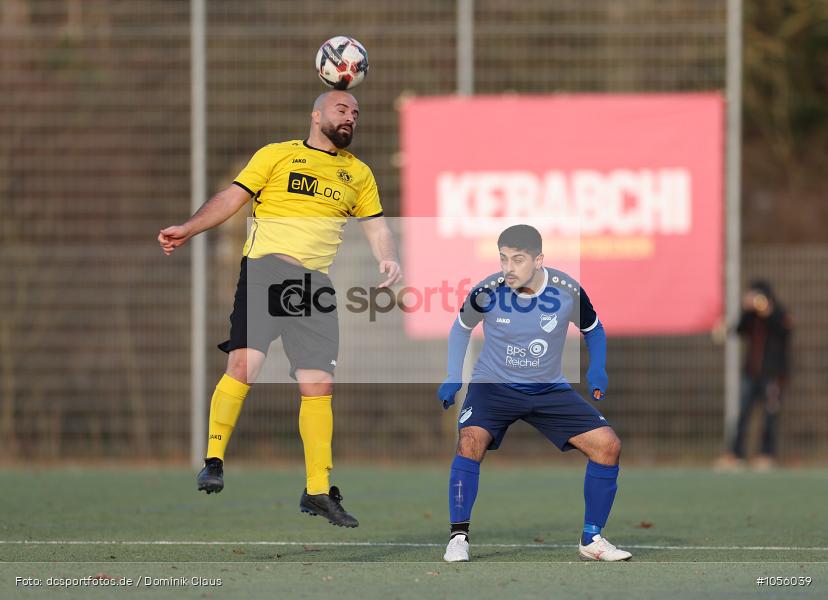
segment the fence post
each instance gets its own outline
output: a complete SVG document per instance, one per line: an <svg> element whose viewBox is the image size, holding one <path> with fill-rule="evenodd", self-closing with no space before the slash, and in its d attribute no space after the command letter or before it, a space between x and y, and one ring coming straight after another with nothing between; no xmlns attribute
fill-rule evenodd
<svg viewBox="0 0 828 600"><path fill-rule="evenodd" d="M739 338L730 333L730 328L736 324L740 310L741 266L741 119L742 83L742 0L728 0L727 6L726 63L727 133L726 152L726 202L725 315L727 331L725 349L724 441L726 449L730 447L734 438L739 406Z"/></svg>
<svg viewBox="0 0 828 600"><path fill-rule="evenodd" d="M204 234L192 239L191 278L191 463L196 467L202 463L206 434L205 410L206 380L206 238ZM193 213L199 209L206 198L206 62L205 39L206 21L205 0L191 0L191 186L191 208Z"/></svg>

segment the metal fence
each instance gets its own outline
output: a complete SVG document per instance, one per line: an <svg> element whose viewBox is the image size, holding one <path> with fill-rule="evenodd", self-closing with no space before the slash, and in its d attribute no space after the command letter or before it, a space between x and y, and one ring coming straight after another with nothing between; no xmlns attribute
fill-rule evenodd
<svg viewBox="0 0 828 600"><path fill-rule="evenodd" d="M0 348L0 450L6 459L61 458L186 458L189 447L190 251L165 258L153 240L160 227L185 220L190 210L190 3L185 1L4 0L0 14ZM457 87L457 1L433 0L407 4L360 0L290 2L257 0L231 3L207 1L207 167L209 191L226 186L256 149L272 141L305 137L312 100L322 89L311 64L320 42L342 32L360 39L369 50L372 71L357 92L363 114L353 150L374 169L388 215L399 214L398 99L403 96L453 93ZM478 93L637 92L723 89L725 81L725 1L587 0L576 3L478 1L474 3L474 86ZM625 455L640 460L710 458L722 449L723 349L707 337L610 339L611 398L604 410L625 440ZM762 273L775 282L800 326L794 338L795 374L783 421L783 455L791 459L826 453L828 426L824 364L828 350L828 322L817 306L828 290L824 269L828 247L745 248L745 276ZM337 388L335 450L337 457L411 459L445 456L453 442L453 422L437 407L433 386L345 385ZM231 456L253 459L301 459L297 430L298 393L293 385L267 385L253 390L230 448ZM246 214L240 214L208 236L208 343L224 340L237 275ZM547 456L552 454L534 432L517 428L501 456ZM208 349L209 388L225 367L223 353Z"/></svg>

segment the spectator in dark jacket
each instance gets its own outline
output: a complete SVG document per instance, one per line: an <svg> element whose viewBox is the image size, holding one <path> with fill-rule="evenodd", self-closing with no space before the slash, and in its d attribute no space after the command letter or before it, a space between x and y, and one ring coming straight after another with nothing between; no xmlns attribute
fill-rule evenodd
<svg viewBox="0 0 828 600"><path fill-rule="evenodd" d="M763 410L764 422L760 453L755 462L758 468L770 468L777 458L778 418L789 375L789 342L793 324L786 311L778 302L769 283L760 279L752 282L743 299L742 313L736 330L746 343L745 360L742 377L739 415L736 435L731 450L735 461L744 461L747 428L755 405L760 404Z"/></svg>

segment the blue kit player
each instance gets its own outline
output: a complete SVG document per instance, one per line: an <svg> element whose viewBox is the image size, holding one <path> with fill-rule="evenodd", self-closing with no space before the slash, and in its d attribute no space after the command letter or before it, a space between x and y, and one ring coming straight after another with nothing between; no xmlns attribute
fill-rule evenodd
<svg viewBox="0 0 828 600"><path fill-rule="evenodd" d="M542 240L538 230L525 224L504 229L498 240L501 270L477 285L468 296L450 332L448 347L448 376L437 392L446 409L453 404L462 382L462 369L472 329L482 321L485 339L459 418L459 440L449 479L450 539L443 558L450 562L469 561L469 524L478 489L480 465L488 449L498 448L509 426L520 418L535 427L562 451L578 448L588 459L584 483L585 511L584 525L578 548L580 556L585 560L617 561L630 559L631 554L612 545L601 536L616 494L621 442L604 417L572 388L562 374L562 357L569 321L573 322L584 335L590 356L587 378L594 400L603 400L607 385L605 332L583 288L565 273L543 266Z"/></svg>

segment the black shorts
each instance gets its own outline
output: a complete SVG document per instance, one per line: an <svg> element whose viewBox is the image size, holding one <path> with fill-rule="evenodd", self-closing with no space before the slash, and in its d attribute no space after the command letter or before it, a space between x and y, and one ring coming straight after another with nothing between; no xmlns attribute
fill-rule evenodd
<svg viewBox="0 0 828 600"><path fill-rule="evenodd" d="M338 317L335 294L331 280L326 274L291 264L274 256L266 256L255 259L242 258L233 311L230 316L230 339L217 346L224 352L242 348L253 348L266 354L271 343L281 336L285 352L290 362L290 375L295 379L295 369L323 370L332 374L335 370L339 344Z"/></svg>

